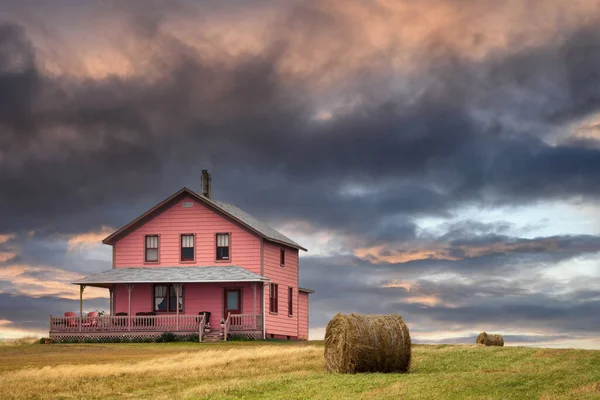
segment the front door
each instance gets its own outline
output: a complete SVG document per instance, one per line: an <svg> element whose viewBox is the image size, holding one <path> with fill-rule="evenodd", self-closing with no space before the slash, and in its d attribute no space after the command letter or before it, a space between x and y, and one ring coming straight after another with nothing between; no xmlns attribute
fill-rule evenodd
<svg viewBox="0 0 600 400"><path fill-rule="evenodd" d="M223 318L226 319L229 314L241 314L241 289L224 289L224 309Z"/></svg>

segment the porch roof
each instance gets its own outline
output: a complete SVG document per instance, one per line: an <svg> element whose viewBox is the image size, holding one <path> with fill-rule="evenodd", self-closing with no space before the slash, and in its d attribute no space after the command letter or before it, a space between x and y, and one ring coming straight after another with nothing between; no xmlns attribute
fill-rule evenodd
<svg viewBox="0 0 600 400"><path fill-rule="evenodd" d="M103 287L108 287L112 284L121 283L187 283L210 282L266 282L270 280L265 277L238 266L187 266L185 267L145 267L123 268L115 268L96 274L85 277L72 283L77 285L81 285Z"/></svg>

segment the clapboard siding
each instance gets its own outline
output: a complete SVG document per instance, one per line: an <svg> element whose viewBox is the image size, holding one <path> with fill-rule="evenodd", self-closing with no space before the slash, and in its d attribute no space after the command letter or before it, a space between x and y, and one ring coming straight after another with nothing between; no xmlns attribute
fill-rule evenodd
<svg viewBox="0 0 600 400"><path fill-rule="evenodd" d="M114 264L116 268L125 267L136 267L202 265L237 265L256 273L260 273L260 239L250 232L191 198L183 198L160 214L151 219L116 242L114 246ZM180 262L180 234L191 233L195 234L195 262ZM215 262L215 234L220 232L230 233L230 260ZM146 235L159 235L159 263L144 263L144 241ZM181 203L185 201L192 201L195 205L190 208L184 208Z"/></svg>
<svg viewBox="0 0 600 400"><path fill-rule="evenodd" d="M269 311L269 293L270 287L266 285L265 294L265 310L266 330L267 338L271 335L289 336L294 338L298 338L298 317L297 313L298 289L298 250L288 247L272 243L264 240L264 275L274 283L278 284L278 314L271 314ZM288 287L292 287L293 299L293 317L288 316ZM285 266L281 268L280 261L280 249L285 248Z"/></svg>
<svg viewBox="0 0 600 400"><path fill-rule="evenodd" d="M309 326L308 316L309 308L309 294L304 292L298 292L298 310L299 308L298 316L299 332L298 337L299 339L308 340Z"/></svg>

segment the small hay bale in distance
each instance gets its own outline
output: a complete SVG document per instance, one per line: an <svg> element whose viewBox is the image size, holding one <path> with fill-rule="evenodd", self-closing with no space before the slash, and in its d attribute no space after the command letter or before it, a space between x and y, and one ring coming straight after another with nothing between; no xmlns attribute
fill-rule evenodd
<svg viewBox="0 0 600 400"><path fill-rule="evenodd" d="M504 346L504 343L503 336L499 334L489 334L485 332L481 332L478 336L476 340L476 343L481 345L490 346Z"/></svg>
<svg viewBox="0 0 600 400"><path fill-rule="evenodd" d="M353 313L348 315L339 313L331 319L326 328L324 357L325 361L325 368L328 372L347 373L376 372L407 372L409 368L411 359L411 341L408 327L400 315L395 314L385 315L361 315Z"/></svg>

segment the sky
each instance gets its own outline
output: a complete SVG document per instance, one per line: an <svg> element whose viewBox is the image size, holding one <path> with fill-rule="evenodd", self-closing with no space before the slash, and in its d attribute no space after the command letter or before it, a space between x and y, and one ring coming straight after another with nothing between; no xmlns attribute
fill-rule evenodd
<svg viewBox="0 0 600 400"><path fill-rule="evenodd" d="M111 249L100 240L184 186L200 191L200 170L211 170L213 198L238 205L309 249L301 255L300 285L317 291L311 297L310 338L322 339L327 321L338 312L399 313L408 323L416 343L472 343L480 331L503 333L507 344L552 347L600 348L600 2L592 1L391 0L251 1L62 1L4 0L0 5L0 338L47 334L48 315L78 309L78 288L69 282L111 267ZM107 290L87 288L83 310L108 309Z"/></svg>

